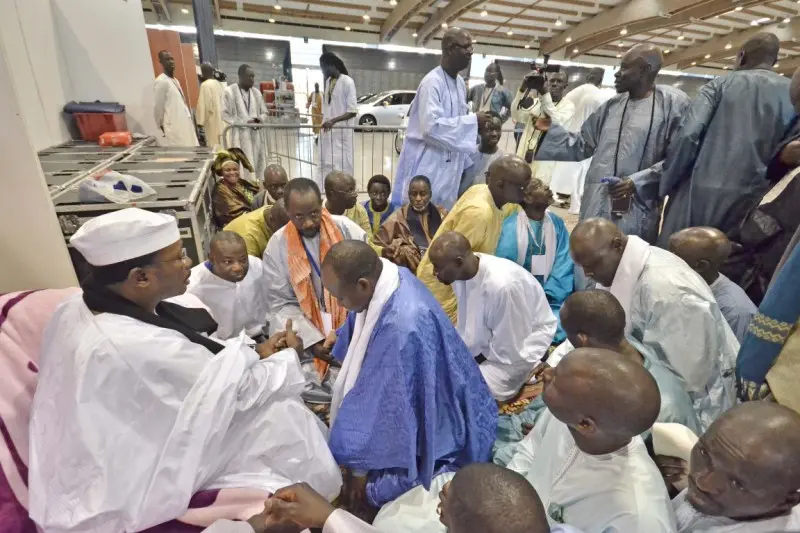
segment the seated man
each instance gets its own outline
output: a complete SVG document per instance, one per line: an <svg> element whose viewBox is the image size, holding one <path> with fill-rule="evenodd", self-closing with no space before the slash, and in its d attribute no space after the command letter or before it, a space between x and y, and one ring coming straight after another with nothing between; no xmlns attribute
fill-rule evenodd
<svg viewBox="0 0 800 533"><path fill-rule="evenodd" d="M244 239L237 234L229 231L222 231L213 236L210 245L209 260L192 268L187 292L196 296L208 308L218 325L215 337L222 339L229 339L237 336L243 331L250 337L261 340L266 325L267 303L263 279L263 265L261 259L247 255Z"/></svg>
<svg viewBox="0 0 800 533"><path fill-rule="evenodd" d="M564 300L574 291L574 264L569 252L569 233L562 218L547 209L553 201L552 190L540 180L533 178L526 189L522 208L512 205L504 211L511 213L504 221L495 255L514 261L533 274L542 285L551 308L557 317ZM555 344L562 342L566 336L559 323L554 340Z"/></svg>
<svg viewBox="0 0 800 533"><path fill-rule="evenodd" d="M288 176L285 169L280 164L270 164L264 169L263 184L264 189L255 195L252 204L252 209L255 210L268 205L273 205L279 200L283 198L285 188L288 183Z"/></svg>
<svg viewBox="0 0 800 533"><path fill-rule="evenodd" d="M380 173L370 178L367 185L367 191L370 198L362 204L367 213L370 224L370 229L369 233L371 237L375 236L383 223L390 217L399 206L393 202L389 201L391 194L391 184L388 178Z"/></svg>
<svg viewBox="0 0 800 533"><path fill-rule="evenodd" d="M224 231L231 231L240 235L245 241L248 254L261 259L271 236L279 229L289 222L283 200L279 200L274 204L265 206L248 213L242 214L224 227Z"/></svg>
<svg viewBox="0 0 800 533"><path fill-rule="evenodd" d="M524 190L531 178L531 167L520 158L512 155L504 155L493 162L489 168L486 185L476 185L470 188L458 201L442 223L434 239L440 234L450 231L455 231L465 236L474 252L493 254L496 249L501 230L503 218L502 207L508 203L519 203L523 201ZM457 319L457 304L455 296L451 288L439 282L434 274L431 262L426 254L423 258L417 271L418 278L425 283L453 322Z"/></svg>
<svg viewBox="0 0 800 533"><path fill-rule="evenodd" d="M713 420L733 405L735 400L734 371L739 344L724 318L708 285L686 263L667 251L649 245L639 237L625 235L609 220L592 217L582 222L573 230L570 240L571 253L576 263L581 266L588 277L593 279L616 296L626 313L626 334L638 341L682 379L691 398L702 429L707 428Z"/></svg>
<svg viewBox="0 0 800 533"><path fill-rule="evenodd" d="M800 531L800 462L796 459L800 445L800 415L785 407L767 402L748 402L731 409L714 422L693 447L688 468L689 487L673 500L679 533L772 533Z"/></svg>
<svg viewBox="0 0 800 533"><path fill-rule="evenodd" d="M752 318L758 310L743 289L720 272L731 252L731 244L727 236L718 229L709 227L694 227L684 229L673 234L669 240L669 250L682 259L707 282L723 315L736 336L738 341L742 341Z"/></svg>
<svg viewBox="0 0 800 533"><path fill-rule="evenodd" d="M420 485L429 490L434 476L457 470L464 465L489 460L496 427L496 405L478 369L457 332L423 284L408 271L380 258L365 242L345 241L332 246L323 262L322 273L324 285L350 311L346 323L339 329L333 355L344 364L334 386L331 408L330 447L339 465L347 469L341 504L363 517L369 515L367 504L375 509Z"/></svg>
<svg viewBox="0 0 800 533"><path fill-rule="evenodd" d="M276 232L270 240L264 254L264 281L268 300L270 324L280 324L291 318L298 327L298 332L313 356L318 379L323 385L320 398L329 402L329 387L325 386L330 361L330 347L324 343L326 335L343 324L346 318L346 309L324 287L321 276L321 264L332 245L347 239L366 240L366 234L360 227L346 217L331 214L322 207L322 197L315 182L305 178L295 178L286 186L284 199L290 222Z"/></svg>
<svg viewBox="0 0 800 533"><path fill-rule="evenodd" d="M101 533L143 530L184 514L197 490L245 487L268 494L298 481L307 481L329 499L337 496L342 479L325 441L324 427L298 398L304 382L296 355L303 345L287 323L287 330L252 350L238 338L223 344L204 335L217 327L205 309L189 309L163 300L183 294L191 274L175 217L132 208L112 212L87 221L70 240L91 266L91 276L83 283L83 293L71 297L57 309L46 330L42 346L39 380L33 403L30 430L30 515L43 531L91 531Z"/></svg>
<svg viewBox="0 0 800 533"><path fill-rule="evenodd" d="M556 319L549 307L544 291L532 275L513 262L489 255L472 252L469 241L458 232L445 232L436 239L428 252L438 281L453 287L458 303L458 331L477 363L497 402L504 402L516 396L531 376L534 368L548 352L556 327Z"/></svg>
<svg viewBox="0 0 800 533"><path fill-rule="evenodd" d="M333 215L342 215L354 222L368 235L372 235L372 230L366 209L362 205L357 203L357 198L356 183L353 177L340 171L333 171L325 177L324 184L326 201L325 208Z"/></svg>
<svg viewBox="0 0 800 533"><path fill-rule="evenodd" d="M541 500L531 485L518 473L490 464L471 464L458 471L441 495L441 524L436 528L444 531L444 524L451 533L580 533L568 526L550 528ZM264 512L250 521L253 526L245 525L241 528L241 533L264 533L267 527L278 525L291 526L298 528L320 528L327 533L378 533L382 531L359 520L345 511L335 508L306 484L300 484L282 489L266 502ZM218 529L206 529L205 533L235 533L240 529L223 529L221 523ZM233 528L236 524L229 522L227 526ZM438 493L434 500L440 501Z"/></svg>
<svg viewBox="0 0 800 533"><path fill-rule="evenodd" d="M423 255L428 249L432 236L436 233L447 213L443 207L434 205L431 201L432 195L430 180L425 176L414 176L409 183L408 196L409 203L398 209L383 223L378 232L373 238L372 247L381 253L381 257L388 259L397 265L405 267L415 273Z"/></svg>
<svg viewBox="0 0 800 533"><path fill-rule="evenodd" d="M588 533L618 532L623 533L666 533L675 531L675 522L666 488L658 469L650 458L640 434L653 426L660 408L660 398L657 384L641 363L607 350L580 347L565 357L556 368L545 368L543 398L548 409L521 443L508 467L524 475L537 491L552 523L566 522Z"/></svg>

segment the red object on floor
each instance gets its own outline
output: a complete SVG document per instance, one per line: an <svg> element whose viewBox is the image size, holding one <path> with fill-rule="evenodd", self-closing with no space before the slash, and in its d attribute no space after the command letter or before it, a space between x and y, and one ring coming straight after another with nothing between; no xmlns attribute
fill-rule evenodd
<svg viewBox="0 0 800 533"><path fill-rule="evenodd" d="M124 131L119 131L117 132L109 132L101 134L98 140L98 144L101 146L128 147L132 142L132 136L130 132Z"/></svg>
<svg viewBox="0 0 800 533"><path fill-rule="evenodd" d="M77 125L80 131L81 138L86 141L98 141L102 134L110 132L123 132L128 130L124 112L120 113L73 113Z"/></svg>

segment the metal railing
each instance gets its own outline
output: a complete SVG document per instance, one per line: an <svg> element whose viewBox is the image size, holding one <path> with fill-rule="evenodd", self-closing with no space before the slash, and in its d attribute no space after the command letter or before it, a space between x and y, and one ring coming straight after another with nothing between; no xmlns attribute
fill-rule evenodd
<svg viewBox="0 0 800 533"><path fill-rule="evenodd" d="M384 174L393 181L406 131L406 126L366 126L336 125L329 131L324 131L310 123L290 122L273 117L269 123L259 124L234 124L225 128L222 135L223 148L234 147L232 143L232 132L248 130L261 133L256 136L256 145L266 152L267 164L276 163L285 168L290 178L303 177L313 179L322 186L324 175L331 170L344 170L352 167L352 174L356 181L358 193L364 193L369 179L375 174ZM504 129L498 149L506 153L516 153L516 143L513 129ZM339 141L352 139L350 144Z"/></svg>

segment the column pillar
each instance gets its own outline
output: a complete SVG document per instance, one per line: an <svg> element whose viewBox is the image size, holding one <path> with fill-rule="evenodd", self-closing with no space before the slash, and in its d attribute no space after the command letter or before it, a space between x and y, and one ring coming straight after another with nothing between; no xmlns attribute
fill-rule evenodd
<svg viewBox="0 0 800 533"><path fill-rule="evenodd" d="M214 24L214 15L212 5L212 0L192 0L195 24L197 29L197 40L199 51L200 61L209 63L217 67L218 63L213 24Z"/></svg>

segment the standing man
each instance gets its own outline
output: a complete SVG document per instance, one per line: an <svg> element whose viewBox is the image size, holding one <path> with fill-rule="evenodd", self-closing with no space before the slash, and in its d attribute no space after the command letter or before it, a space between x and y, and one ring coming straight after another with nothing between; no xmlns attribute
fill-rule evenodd
<svg viewBox="0 0 800 533"><path fill-rule="evenodd" d="M534 154L543 135L542 131L537 130L535 126L537 120L541 118L552 124L566 125L574 113L574 105L568 100L562 99L567 83L567 76L565 72L553 73L546 79L535 71L531 71L524 79L512 104L512 115L516 121L524 123L525 127L521 140L517 148L517 155L527 161L531 166L533 177L540 180L549 185L554 165L551 161L534 161ZM538 98L533 98L531 91L538 92Z"/></svg>
<svg viewBox="0 0 800 533"><path fill-rule="evenodd" d="M574 112L571 118L563 126L572 133L579 133L583 124L601 105L614 96L615 92L611 88L604 89L600 88L606 70L601 67L595 67L590 70L585 83L571 90L564 96L564 100L570 101L574 106ZM591 157L581 162L559 162L554 165L550 187L560 197L568 196L569 198L557 203L563 206L566 202L570 203L570 214L578 214L580 207L580 197L583 192L583 182L591 161Z"/></svg>
<svg viewBox="0 0 800 533"><path fill-rule="evenodd" d="M158 139L161 146L199 146L191 113L186 101L183 90L174 76L176 65L172 55L169 51L161 50L158 56L164 72L156 78L154 86L154 112L155 120L163 136Z"/></svg>
<svg viewBox="0 0 800 533"><path fill-rule="evenodd" d="M537 121L537 128L549 132L539 146L535 156L537 160L578 161L594 156L586 175L586 182L581 204L580 219L599 217L611 220L627 235L636 235L653 244L657 238L661 207L658 189L667 146L689 101L685 93L667 86L655 86L655 79L662 65L660 49L647 43L632 47L622 59L620 68L615 75L615 88L619 94L601 106L584 124L579 133L571 133L561 126L548 124L545 120Z"/></svg>
<svg viewBox="0 0 800 533"><path fill-rule="evenodd" d="M779 39L771 33L759 33L745 43L738 55L737 71L726 76L716 78L704 86L692 103L673 140L660 187L660 197L670 196L658 245L668 248L670 235L684 228L698 226L716 227L725 233L739 226L749 210L756 205L770 186L764 175L775 149L795 114L789 96L789 80L773 71L780 47Z"/></svg>
<svg viewBox="0 0 800 533"><path fill-rule="evenodd" d="M324 78L324 92L322 100L322 133L320 148L320 172L317 184L322 184L322 180L333 171L340 171L351 176L354 176L354 154L353 139L355 123L354 119L357 113L357 96L355 84L341 59L333 53L327 52L320 56L320 65ZM337 124L345 127L332 129Z"/></svg>
<svg viewBox="0 0 800 533"><path fill-rule="evenodd" d="M442 57L440 66L428 73L420 84L408 114L409 121L406 138L398 163L392 199L397 205L404 202L409 182L414 176L425 175L431 179L433 190L432 203L451 209L455 203L464 169L469 166L470 156L477 151L478 132L489 118L490 114L479 111L476 115L468 114L466 102L466 85L458 73L469 66L472 55L472 38L466 30L454 28L447 31L442 38Z"/></svg>
<svg viewBox="0 0 800 533"><path fill-rule="evenodd" d="M242 64L238 70L238 83L229 86L224 90L222 118L227 125L237 124L260 124L266 121L267 115L266 107L260 92L255 87L255 71L248 64ZM254 170L254 175L245 177L254 184L258 183L259 177L263 176L267 165L265 132L260 129L240 128L233 128L229 134L230 146L240 148L246 155Z"/></svg>
<svg viewBox="0 0 800 533"><path fill-rule="evenodd" d="M316 142L318 138L323 119L322 110L322 95L319 88L319 83L315 83L313 92L309 94L306 106L306 109L310 111L312 118L313 129Z"/></svg>
<svg viewBox="0 0 800 533"><path fill-rule="evenodd" d="M203 81L200 86L200 92L197 103L196 118L197 125L204 130L206 145L211 148L221 145L221 137L224 126L222 118L222 100L225 88L222 83L216 80L214 76L214 67L208 63L203 63L200 68Z"/></svg>
<svg viewBox="0 0 800 533"><path fill-rule="evenodd" d="M471 104L474 111L491 112L498 114L501 120L501 125L505 123L511 115L511 111L512 97L510 92L504 85L504 79L499 64L495 61L488 65L485 70L484 76L485 84L478 84L470 89L467 98L467 102Z"/></svg>

